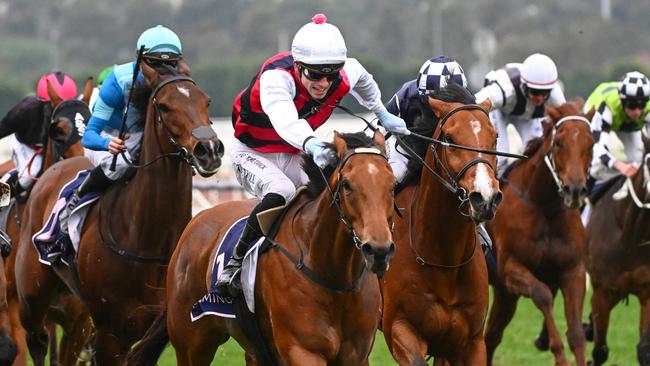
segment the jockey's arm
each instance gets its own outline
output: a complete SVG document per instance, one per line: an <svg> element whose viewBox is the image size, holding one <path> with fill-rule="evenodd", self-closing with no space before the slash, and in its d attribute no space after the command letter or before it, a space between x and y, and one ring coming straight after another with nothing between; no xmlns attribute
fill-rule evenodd
<svg viewBox="0 0 650 366"><path fill-rule="evenodd" d="M551 91L549 98L547 102L550 106L554 106L553 107L562 105L566 103L566 98L561 88L558 83Z"/></svg>
<svg viewBox="0 0 650 366"><path fill-rule="evenodd" d="M344 68L350 84L350 94L363 106L376 114L380 109L385 108L381 100L381 93L379 88L372 75L354 58L348 58L345 64ZM373 120L374 127L378 127L377 120ZM392 110L388 112L395 114Z"/></svg>
<svg viewBox="0 0 650 366"><path fill-rule="evenodd" d="M268 70L263 73L260 78L260 100L263 111L269 118L275 130L282 139L294 147L303 150L303 144L305 140L313 135L313 131L311 127L305 119L300 119L296 108L293 99L296 94L295 84L292 75L282 70Z"/></svg>
<svg viewBox="0 0 650 366"><path fill-rule="evenodd" d="M480 103L487 99L489 99L492 103L492 109L499 109L504 107L511 100L516 97L514 87L506 71L501 69L499 70L492 71L486 75L486 85L479 91L475 95L476 99L476 103Z"/></svg>
<svg viewBox="0 0 650 366"><path fill-rule="evenodd" d="M113 73L111 73L104 82L99 92L99 95L93 108L93 112L82 138L82 143L84 147L93 150L107 150L111 139L101 136L100 134L108 124L117 107L124 104L123 95L123 91L117 82Z"/></svg>
<svg viewBox="0 0 650 366"><path fill-rule="evenodd" d="M591 121L592 129L595 140L593 151L594 156L598 158L605 165L610 168L613 168L616 161L615 157L610 152L609 146L611 139L612 117L611 111L604 102L598 107Z"/></svg>

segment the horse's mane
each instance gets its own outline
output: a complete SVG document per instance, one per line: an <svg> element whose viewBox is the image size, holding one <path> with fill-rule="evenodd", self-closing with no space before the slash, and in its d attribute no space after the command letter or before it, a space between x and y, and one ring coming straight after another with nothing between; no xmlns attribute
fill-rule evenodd
<svg viewBox="0 0 650 366"><path fill-rule="evenodd" d="M529 141L526 146L524 150L523 155L531 157L543 146L544 139L550 132L553 127L553 123L543 123L543 133L541 137L537 137ZM528 159L518 159L513 163L512 168L514 168L526 162Z"/></svg>
<svg viewBox="0 0 650 366"><path fill-rule="evenodd" d="M134 124L144 125L146 118L146 113L149 99L153 90L143 81L136 82L136 83L132 91L133 94L132 101L133 106L138 110L142 112L139 118ZM175 68L165 64L155 67L156 72L160 75L178 76L182 75L178 68Z"/></svg>
<svg viewBox="0 0 650 366"><path fill-rule="evenodd" d="M427 96L449 103L475 104L476 100L474 96L469 90L458 84L451 81L443 88L439 89L428 95L420 96L416 97L420 108L421 114L414 122L413 127L409 129L418 134L426 136L432 136L437 126L438 120L429 105ZM422 166L418 160L410 159L407 168L408 172L403 181L398 189L411 185L416 184L419 180L422 170ZM405 136L402 139L416 154L424 159L429 142L421 140L411 136ZM407 150L398 143L402 152Z"/></svg>
<svg viewBox="0 0 650 366"><path fill-rule="evenodd" d="M309 182L307 188L308 195L312 198L314 198L321 194L327 187L327 181L323 179L323 177L319 168L314 162L311 156L304 154L302 166L309 179ZM357 132L353 133L342 133L338 135L345 141L348 148L352 149L360 147L376 147L374 140L363 132ZM324 177L328 180L338 164L339 160L337 157L336 161L323 170ZM327 146L335 150L337 148L332 144L327 143Z"/></svg>

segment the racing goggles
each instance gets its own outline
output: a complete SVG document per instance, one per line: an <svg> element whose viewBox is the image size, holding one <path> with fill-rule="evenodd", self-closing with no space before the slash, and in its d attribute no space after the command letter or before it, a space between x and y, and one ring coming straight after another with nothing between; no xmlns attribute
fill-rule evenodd
<svg viewBox="0 0 650 366"><path fill-rule="evenodd" d="M623 104L625 108L630 109L639 109L643 110L648 102L648 100L646 99L626 99Z"/></svg>
<svg viewBox="0 0 650 366"><path fill-rule="evenodd" d="M182 58L182 56L178 54L170 52L154 52L143 55L143 61L151 67L156 68L165 65L175 68L177 67L178 63Z"/></svg>
<svg viewBox="0 0 650 366"><path fill-rule="evenodd" d="M341 70L344 64L335 64L313 65L309 65L298 63L299 68L303 75L308 79L312 81L318 81L325 77L330 82L339 78Z"/></svg>
<svg viewBox="0 0 650 366"><path fill-rule="evenodd" d="M543 89L527 88L528 94L530 94L532 96L544 96L542 97L547 98L550 96L551 90L549 89Z"/></svg>

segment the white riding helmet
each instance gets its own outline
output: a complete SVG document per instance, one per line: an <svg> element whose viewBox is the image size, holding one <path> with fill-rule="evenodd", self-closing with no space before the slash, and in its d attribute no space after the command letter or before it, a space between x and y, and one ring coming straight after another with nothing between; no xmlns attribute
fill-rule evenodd
<svg viewBox="0 0 650 366"><path fill-rule="evenodd" d="M520 75L522 83L526 85L529 89L548 90L552 89L557 85L558 79L558 74L556 66L552 59L543 54L536 53L527 57L524 61L522 66Z"/></svg>
<svg viewBox="0 0 650 366"><path fill-rule="evenodd" d="M345 42L338 28L332 24L326 23L327 18L324 14L320 13L312 17L312 22L304 25L296 34L292 43L291 50L294 61L312 65L335 64L340 64L345 63L347 51Z"/></svg>

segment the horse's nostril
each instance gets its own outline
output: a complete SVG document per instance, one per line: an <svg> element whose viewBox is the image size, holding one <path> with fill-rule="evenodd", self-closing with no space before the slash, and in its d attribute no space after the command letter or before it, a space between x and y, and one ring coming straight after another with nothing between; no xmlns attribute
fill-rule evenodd
<svg viewBox="0 0 650 366"><path fill-rule="evenodd" d="M471 192L469 195L469 199L471 204L475 207L479 207L480 206L484 203L483 196L478 192Z"/></svg>
<svg viewBox="0 0 650 366"><path fill-rule="evenodd" d="M194 147L193 151L193 155L198 158L200 158L205 156L208 154L208 150L205 146L205 144L204 142L200 142Z"/></svg>
<svg viewBox="0 0 650 366"><path fill-rule="evenodd" d="M583 197L587 195L588 193L587 187L586 186L582 186L580 190L580 196Z"/></svg>

